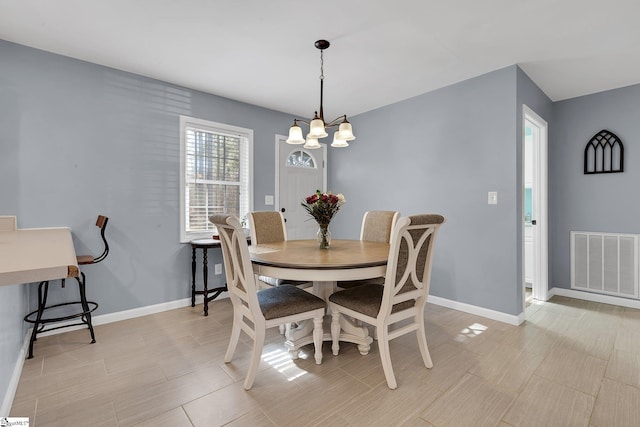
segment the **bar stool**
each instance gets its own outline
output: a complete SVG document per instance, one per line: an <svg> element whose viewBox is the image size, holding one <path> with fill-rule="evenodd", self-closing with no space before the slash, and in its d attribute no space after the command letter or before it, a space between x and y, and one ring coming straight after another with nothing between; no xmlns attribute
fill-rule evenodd
<svg viewBox="0 0 640 427"><path fill-rule="evenodd" d="M98 303L86 300L86 278L84 272L80 271L81 276L76 278L79 287L80 301L76 301L68 302L47 306L47 301L49 285L49 281L44 281L39 284L38 291L38 309L28 314L24 318L25 321L34 324L29 345L29 350L28 359L33 358L33 345L37 338L37 334L61 328L86 324L90 332L91 338L91 344L96 342L90 314L98 308ZM100 228L100 232L104 245L104 249L101 255L94 257L90 255L81 255L77 256L77 262L79 266L86 265L95 264L104 260L107 256L109 252L109 246L105 236L105 231L108 221L108 217L99 214L95 225ZM45 317L45 311L59 307L79 304L82 310L72 314L55 317ZM46 324L74 319L80 318L79 322L45 329ZM65 288L65 281L63 278L60 285Z"/></svg>

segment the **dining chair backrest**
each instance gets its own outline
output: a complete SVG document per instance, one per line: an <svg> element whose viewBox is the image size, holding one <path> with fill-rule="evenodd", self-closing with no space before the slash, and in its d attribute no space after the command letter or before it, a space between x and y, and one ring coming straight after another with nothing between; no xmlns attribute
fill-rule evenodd
<svg viewBox="0 0 640 427"><path fill-rule="evenodd" d="M246 237L238 220L235 216L227 214L218 214L210 217L210 221L217 227L222 249L228 292L234 306L243 308L243 315L253 322L263 316L258 304L256 283L252 268Z"/></svg>
<svg viewBox="0 0 640 427"><path fill-rule="evenodd" d="M433 253L433 247L440 225L446 221L442 215L432 214L421 214L401 218L396 225L391 238L383 296L378 318L390 316L392 312L396 312L414 306L418 310L423 310L429 290Z"/></svg>
<svg viewBox="0 0 640 427"><path fill-rule="evenodd" d="M364 213L361 230L360 240L386 243L390 242L393 229L398 220L400 213L396 211L369 211Z"/></svg>
<svg viewBox="0 0 640 427"><path fill-rule="evenodd" d="M257 245L284 241L287 240L287 236L284 218L281 212L275 211L254 211L249 214L249 221L251 232L251 239L252 243Z"/></svg>

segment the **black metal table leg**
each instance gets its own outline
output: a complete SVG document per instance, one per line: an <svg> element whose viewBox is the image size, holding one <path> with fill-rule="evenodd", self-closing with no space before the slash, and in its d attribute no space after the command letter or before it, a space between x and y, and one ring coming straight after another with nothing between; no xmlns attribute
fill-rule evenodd
<svg viewBox="0 0 640 427"><path fill-rule="evenodd" d="M48 281L44 281L39 283L38 290L38 307L36 320L35 320L30 340L28 354L28 359L33 358L33 344L37 339L37 335L38 331L42 326L41 322L43 313L46 305L47 296L48 292ZM42 291L44 286L44 292Z"/></svg>
<svg viewBox="0 0 640 427"><path fill-rule="evenodd" d="M191 302L191 306L195 308L196 285L195 287L196 271L196 246L192 246L192 262L191 266L192 270L192 285Z"/></svg>

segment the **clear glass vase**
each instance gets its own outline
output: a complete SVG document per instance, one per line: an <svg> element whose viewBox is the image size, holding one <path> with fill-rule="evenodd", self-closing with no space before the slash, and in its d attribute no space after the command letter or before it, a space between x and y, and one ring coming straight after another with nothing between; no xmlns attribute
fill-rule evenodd
<svg viewBox="0 0 640 427"><path fill-rule="evenodd" d="M317 239L320 249L329 249L331 241L331 233L329 229L329 225L328 224L324 225L320 225L317 234Z"/></svg>

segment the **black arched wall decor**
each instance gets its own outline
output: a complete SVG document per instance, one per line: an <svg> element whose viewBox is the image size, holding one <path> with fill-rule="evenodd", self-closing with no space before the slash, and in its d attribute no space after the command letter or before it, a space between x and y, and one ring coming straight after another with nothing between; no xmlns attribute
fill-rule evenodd
<svg viewBox="0 0 640 427"><path fill-rule="evenodd" d="M623 172L624 149L621 140L612 132L606 130L602 130L595 134L587 144L584 151L584 174L614 173Z"/></svg>

